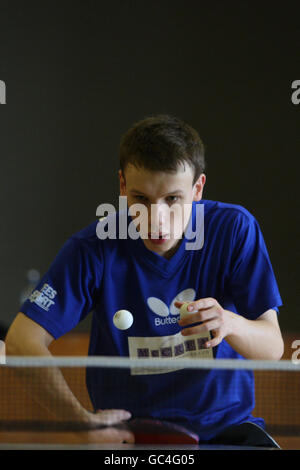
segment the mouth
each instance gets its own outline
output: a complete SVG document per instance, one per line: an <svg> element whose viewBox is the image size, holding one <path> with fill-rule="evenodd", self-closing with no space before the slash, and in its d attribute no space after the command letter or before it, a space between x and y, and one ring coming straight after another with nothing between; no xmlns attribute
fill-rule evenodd
<svg viewBox="0 0 300 470"><path fill-rule="evenodd" d="M159 245L164 243L170 239L170 238L169 234L160 234L148 233L148 237L151 242L151 243Z"/></svg>

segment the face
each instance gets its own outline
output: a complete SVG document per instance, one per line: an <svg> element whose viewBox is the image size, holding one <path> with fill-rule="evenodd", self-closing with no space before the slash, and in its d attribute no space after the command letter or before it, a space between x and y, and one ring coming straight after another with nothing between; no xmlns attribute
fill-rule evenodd
<svg viewBox="0 0 300 470"><path fill-rule="evenodd" d="M130 164L125 168L125 176L119 170L120 184L120 192L121 196L127 196L128 207L131 210L135 208L135 204L142 204L145 210L132 217L136 224L145 245L148 249L164 257L169 258L174 254L179 245L184 231L189 221L193 201L199 201L202 197L203 190L206 178L204 174L200 175L198 181L193 185L194 174L192 169L189 165L181 166L176 173L154 172L141 168L137 168Z"/></svg>

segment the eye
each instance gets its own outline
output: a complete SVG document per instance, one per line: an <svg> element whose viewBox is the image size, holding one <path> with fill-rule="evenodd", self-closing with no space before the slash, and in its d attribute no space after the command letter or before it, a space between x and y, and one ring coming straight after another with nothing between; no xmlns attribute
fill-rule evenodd
<svg viewBox="0 0 300 470"><path fill-rule="evenodd" d="M140 195L137 195L133 196L133 197L140 202L147 202L147 198L144 196Z"/></svg>
<svg viewBox="0 0 300 470"><path fill-rule="evenodd" d="M173 196L169 196L166 198L167 202L171 204L179 201L180 197L175 195L171 195Z"/></svg>

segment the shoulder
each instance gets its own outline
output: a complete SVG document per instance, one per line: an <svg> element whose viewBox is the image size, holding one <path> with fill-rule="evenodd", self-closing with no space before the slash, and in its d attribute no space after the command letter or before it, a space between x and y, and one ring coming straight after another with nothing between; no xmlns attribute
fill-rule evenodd
<svg viewBox="0 0 300 470"><path fill-rule="evenodd" d="M204 205L206 214L212 214L217 216L226 215L238 216L240 215L249 219L254 218L253 214L251 214L249 210L243 206L238 204L228 203L219 201L207 200L202 200L198 202Z"/></svg>
<svg viewBox="0 0 300 470"><path fill-rule="evenodd" d="M69 238L69 243L87 253L87 252L95 254L101 257L106 253L110 253L118 250L120 246L124 244L124 240L120 240L119 233L119 214L116 213L97 219L87 226L74 234Z"/></svg>
<svg viewBox="0 0 300 470"><path fill-rule="evenodd" d="M241 205L217 201L207 200L203 200L199 202L204 205L204 216L207 221L212 221L218 224L222 224L224 228L224 226L231 226L233 227L237 225L241 228L249 226L257 223L255 216L246 208Z"/></svg>
<svg viewBox="0 0 300 470"><path fill-rule="evenodd" d="M89 257L98 257L101 252L101 249L98 237L97 238L96 230L98 219L87 226L72 234L66 241L62 247L59 254L65 258L71 258L75 259Z"/></svg>
<svg viewBox="0 0 300 470"><path fill-rule="evenodd" d="M96 228L98 223L98 219L92 222L92 223L76 232L71 236L71 239L78 241L78 242L85 241L93 243L97 239Z"/></svg>
<svg viewBox="0 0 300 470"><path fill-rule="evenodd" d="M96 237L97 239L96 229L98 221L99 220L94 220L94 221L85 227L84 227L77 232L73 233L71 237L72 239L80 241L81 240L88 240L93 241Z"/></svg>
<svg viewBox="0 0 300 470"><path fill-rule="evenodd" d="M217 201L210 201L204 200L204 225L207 239L216 241L220 244L224 245L230 252L234 249L236 250L249 247L257 244L262 238L262 234L258 223L254 215L246 208L241 205Z"/></svg>

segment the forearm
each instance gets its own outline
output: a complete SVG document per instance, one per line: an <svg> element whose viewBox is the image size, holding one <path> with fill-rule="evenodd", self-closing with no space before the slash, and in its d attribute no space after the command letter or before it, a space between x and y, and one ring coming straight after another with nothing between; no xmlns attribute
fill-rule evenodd
<svg viewBox="0 0 300 470"><path fill-rule="evenodd" d="M229 314L231 327L230 330L230 334L225 338L232 348L244 357L250 359L279 360L282 356L284 347L281 333L279 328L268 321L263 319L251 320L231 312L226 312Z"/></svg>
<svg viewBox="0 0 300 470"><path fill-rule="evenodd" d="M88 421L89 412L82 406L70 389L60 369L56 367L44 367L40 368L32 367L20 367L12 370L15 372L17 379L22 381L25 391L30 396L58 420L78 422L83 423ZM33 342L25 342L16 348L10 345L7 349L8 355L33 356L48 357L52 355L46 346Z"/></svg>
<svg viewBox="0 0 300 470"><path fill-rule="evenodd" d="M40 368L32 367L28 368L21 367L10 369L16 373L16 378L22 380L22 385L25 391L44 408L45 408L58 420L69 421L78 423L89 429L93 429L105 426L111 426L126 420L130 419L131 415L129 411L116 409L104 410L96 410L96 413L89 411L82 406L70 389L60 369L53 367L46 367ZM49 357L51 354L48 348L54 338L45 329L22 313L23 312L19 312L11 326L5 339L6 347L6 352L8 356L32 356ZM109 435L114 439L113 435Z"/></svg>

